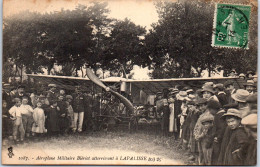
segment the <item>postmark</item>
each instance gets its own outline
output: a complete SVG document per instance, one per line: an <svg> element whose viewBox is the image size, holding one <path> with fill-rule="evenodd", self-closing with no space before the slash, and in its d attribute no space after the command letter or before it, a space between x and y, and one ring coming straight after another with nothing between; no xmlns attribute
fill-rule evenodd
<svg viewBox="0 0 260 167"><path fill-rule="evenodd" d="M250 18L251 6L242 5L224 4L216 4L213 27L212 44L213 47L222 47L239 48L248 49L249 35L249 23Z"/></svg>

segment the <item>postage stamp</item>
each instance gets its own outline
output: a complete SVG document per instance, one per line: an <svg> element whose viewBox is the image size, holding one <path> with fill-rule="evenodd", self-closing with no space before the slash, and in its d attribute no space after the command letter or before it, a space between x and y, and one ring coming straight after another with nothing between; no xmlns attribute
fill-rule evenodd
<svg viewBox="0 0 260 167"><path fill-rule="evenodd" d="M248 49L249 29L249 25L251 6L242 5L224 4L216 4L216 6L213 26L212 46L219 47L224 47L241 48Z"/></svg>

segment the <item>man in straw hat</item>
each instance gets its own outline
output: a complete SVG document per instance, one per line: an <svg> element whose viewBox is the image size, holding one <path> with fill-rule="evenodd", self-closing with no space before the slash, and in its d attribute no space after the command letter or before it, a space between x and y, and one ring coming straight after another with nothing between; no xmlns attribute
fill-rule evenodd
<svg viewBox="0 0 260 167"><path fill-rule="evenodd" d="M238 108L242 115L242 118L246 116L247 114L248 116L248 112L249 112L246 100L249 95L249 92L245 90L241 89L239 89L235 92L237 93L232 94L231 96L235 101L238 105Z"/></svg>
<svg viewBox="0 0 260 167"><path fill-rule="evenodd" d="M49 90L47 92L47 98L49 102L50 103L55 100L56 102L57 98L57 89L56 91L57 85L55 84L49 84L48 86Z"/></svg>
<svg viewBox="0 0 260 167"><path fill-rule="evenodd" d="M240 73L239 75L239 79L243 80L243 82L246 78L245 74L244 73Z"/></svg>
<svg viewBox="0 0 260 167"><path fill-rule="evenodd" d="M256 86L253 80L246 80L248 81L244 84L243 84L245 88L245 90L246 90L251 94L255 93L256 87Z"/></svg>
<svg viewBox="0 0 260 167"><path fill-rule="evenodd" d="M24 85L20 85L17 87L17 91L15 95L14 94L14 98L20 98L21 102L23 98L23 97L27 97L28 99L28 104L31 105L32 103L31 104L31 99L29 95L25 92L25 86Z"/></svg>
<svg viewBox="0 0 260 167"><path fill-rule="evenodd" d="M224 138L228 141L223 142L221 147L222 149L220 153L220 156L222 160L217 163L220 165L244 165L244 162L246 157L246 153L248 145L248 137L243 126L241 126L241 122L242 116L240 111L236 109L232 108L228 109L227 113L222 116L223 119L225 119L229 129L230 129L229 134L224 133ZM228 135L228 138L225 136L226 135Z"/></svg>

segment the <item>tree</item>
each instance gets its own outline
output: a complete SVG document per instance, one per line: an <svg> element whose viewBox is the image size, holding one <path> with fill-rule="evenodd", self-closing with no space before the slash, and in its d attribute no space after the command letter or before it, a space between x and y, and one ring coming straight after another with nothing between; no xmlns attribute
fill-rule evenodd
<svg viewBox="0 0 260 167"><path fill-rule="evenodd" d="M155 70L151 75L155 78L162 76L170 78L171 77L191 77L195 76L200 77L202 70L209 70L209 77L212 72L217 72L220 70L231 70L231 68L237 68L245 70L246 68L239 65L246 64L248 59L244 56L243 50L238 51L231 49L216 48L211 46L212 33L214 33L213 26L214 4L209 2L208 3L196 1L183 1L182 3L178 3L166 1L160 1L155 4L159 17L158 23L152 25L152 28L146 36L145 39L146 52L149 56L152 62L149 67ZM238 59L233 56L238 55L245 58ZM238 63L232 65L228 64L234 60ZM253 48L250 48L246 53L252 52ZM256 61L255 57L251 59Z"/></svg>
<svg viewBox="0 0 260 167"><path fill-rule="evenodd" d="M4 36L4 56L14 62L16 66L21 69L26 68L28 73L35 72L41 72L42 67L47 67L49 75L55 63L56 64L61 65L64 71L60 74L69 75L77 74L77 71L87 64L91 66L95 66L95 64L99 62L100 57L95 49L101 46L96 44L101 42L101 35L104 31L104 27L106 27L107 21L105 15L108 11L105 3L94 2L89 6L79 5L73 10L61 10L61 12L56 12L41 14L29 12L28 11L20 13L4 19L4 28L3 32ZM71 70L67 70L70 66Z"/></svg>
<svg viewBox="0 0 260 167"><path fill-rule="evenodd" d="M4 23L3 34L3 61L5 63L12 62L16 68L15 74L19 71L19 75L22 81L22 73L27 66L26 71L39 71L39 66L36 65L37 59L35 59L37 54L37 46L39 45L38 34L37 29L38 31L38 20L40 16L38 13L31 13L26 11L21 13L20 13L9 18L5 18L3 22ZM23 18L18 16L23 15Z"/></svg>
<svg viewBox="0 0 260 167"><path fill-rule="evenodd" d="M122 21L118 20L112 25L112 30L107 39L108 43L107 42L108 49L105 55L104 60L102 64L103 67L106 67L106 70L114 71L123 68L122 71L125 71L128 75L133 68L133 64L139 65L143 65L147 62L144 60L148 58L143 54L143 39L145 35L146 31L145 28L136 25L128 19L126 17L126 19Z"/></svg>

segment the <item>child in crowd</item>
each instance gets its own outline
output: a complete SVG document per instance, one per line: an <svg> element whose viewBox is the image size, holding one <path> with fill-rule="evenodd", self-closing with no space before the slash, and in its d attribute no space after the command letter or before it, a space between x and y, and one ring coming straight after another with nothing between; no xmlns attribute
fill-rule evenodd
<svg viewBox="0 0 260 167"><path fill-rule="evenodd" d="M61 135L62 134L64 134L68 132L69 122L68 118L67 117L67 104L65 100L64 101L64 97L63 95L59 95L58 98L57 104L58 108L58 122Z"/></svg>
<svg viewBox="0 0 260 167"><path fill-rule="evenodd" d="M3 138L7 138L7 137L11 136L12 132L11 133L12 121L10 118L10 115L8 111L7 104L8 103L4 100L3 99L2 106L2 127L3 125L2 132L3 130L2 136Z"/></svg>
<svg viewBox="0 0 260 167"><path fill-rule="evenodd" d="M64 89L60 89L59 93L59 97L60 95L65 97L66 95L66 93Z"/></svg>
<svg viewBox="0 0 260 167"><path fill-rule="evenodd" d="M206 111L207 107L207 100L206 99L202 101L205 101L205 103L201 104L199 108L201 114L197 121L195 126L194 128L194 132L193 132L195 140L198 142L198 149L199 153L198 162L200 164L204 164L203 150L202 146L201 139L202 138L205 136L204 129L205 129L202 124L201 119L202 119L204 114L209 114L209 111Z"/></svg>
<svg viewBox="0 0 260 167"><path fill-rule="evenodd" d="M212 131L214 116L207 110L200 116L195 126L194 131L194 136L196 141L198 141L199 153L199 165L210 165L211 159L211 155L212 149L209 144L209 140L210 140L212 135Z"/></svg>
<svg viewBox="0 0 260 167"><path fill-rule="evenodd" d="M41 107L42 105L41 101L38 101L37 103L37 107L34 109L33 114L33 118L34 122L32 128L33 135L34 137L36 133L38 135L36 136L42 137L42 134L47 132L47 130L45 128L45 116L44 111Z"/></svg>
<svg viewBox="0 0 260 167"><path fill-rule="evenodd" d="M69 125L72 130L74 127L74 122L73 115L74 117L73 110L72 105L71 105L73 98L71 95L66 95L66 99L67 111L67 116L69 121Z"/></svg>
<svg viewBox="0 0 260 167"><path fill-rule="evenodd" d="M226 121L231 134L230 135L227 142L221 143L223 144L227 143L228 144L224 147L227 148L220 153L223 154L223 162L219 162L219 165L244 165L244 162L246 158L246 154L248 146L248 137L243 126L241 124L242 115L240 111L236 109L232 108L228 109L227 113L222 116ZM226 136L222 137L225 138L225 137Z"/></svg>
<svg viewBox="0 0 260 167"><path fill-rule="evenodd" d="M190 137L189 141L188 148L190 148L190 151L193 155L188 158L191 160L198 160L198 143L195 139L195 138L193 134L194 128L199 117L202 113L200 112L205 110L204 109L200 109L200 106L205 106L205 105L207 101L208 100L201 98L197 98L199 99L195 101L196 106L195 107L193 112L191 112L190 124L189 128L190 133Z"/></svg>
<svg viewBox="0 0 260 167"><path fill-rule="evenodd" d="M29 105L28 104L28 97L24 96L22 99L22 103L20 107L21 112L22 116L22 121L26 136L26 137L30 137L31 129L32 131L33 118L32 116L33 112L33 108Z"/></svg>
<svg viewBox="0 0 260 167"><path fill-rule="evenodd" d="M50 107L46 109L47 117L46 121L47 123L46 122L47 128L47 132L48 136L57 136L59 134L59 130L58 115L57 102L56 100L52 100L51 102L50 100Z"/></svg>
<svg viewBox="0 0 260 167"><path fill-rule="evenodd" d="M14 98L14 102L15 102L14 106L10 108L9 112L11 116L11 118L13 121L13 136L15 144L20 141L21 141L22 144L24 140L25 133L22 121L22 116L20 107L21 105L21 100L18 98ZM16 137L18 136L18 133L20 133L20 138Z"/></svg>
<svg viewBox="0 0 260 167"><path fill-rule="evenodd" d="M211 140L213 135L213 123L214 117L211 113L207 113L202 116L204 117L201 117L201 122L203 130L202 129L202 134L199 139L199 140L201 144L202 151L203 157L203 163L201 163L205 165L209 165L211 164L212 148Z"/></svg>

